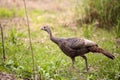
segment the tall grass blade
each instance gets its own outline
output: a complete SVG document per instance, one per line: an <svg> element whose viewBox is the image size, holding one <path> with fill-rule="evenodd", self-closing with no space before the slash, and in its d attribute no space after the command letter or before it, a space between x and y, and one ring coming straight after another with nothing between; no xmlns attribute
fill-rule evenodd
<svg viewBox="0 0 120 80"><path fill-rule="evenodd" d="M1 31L2 43L2 47L3 57L3 61L7 60L6 59L5 51L4 42L4 37L2 25L0 24Z"/></svg>

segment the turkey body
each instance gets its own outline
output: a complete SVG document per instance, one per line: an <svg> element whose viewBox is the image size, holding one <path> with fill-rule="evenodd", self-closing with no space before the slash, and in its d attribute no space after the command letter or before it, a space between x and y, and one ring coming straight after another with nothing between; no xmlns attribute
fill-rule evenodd
<svg viewBox="0 0 120 80"><path fill-rule="evenodd" d="M91 51L88 49L92 46L97 46L97 44L92 41L86 39L72 38L62 39L64 38L60 39L62 38L56 38L59 40L57 42L59 43L56 43L63 52L68 56L72 58L76 57L77 56L85 56L83 55L87 53Z"/></svg>
<svg viewBox="0 0 120 80"><path fill-rule="evenodd" d="M94 52L101 53L107 57L111 59L112 59L116 58L111 54L105 50L99 47L96 43L92 41L87 39L77 38L59 38L53 37L53 36L49 27L48 26L44 26L43 28L42 26L42 30L43 30L47 32L48 32L49 36L50 36L50 40L57 44L60 49L61 49L63 53L70 57L72 60L73 65L75 61L75 57L77 56L81 56L85 61L86 69L88 72L88 68L87 57L84 55L90 52L96 53Z"/></svg>

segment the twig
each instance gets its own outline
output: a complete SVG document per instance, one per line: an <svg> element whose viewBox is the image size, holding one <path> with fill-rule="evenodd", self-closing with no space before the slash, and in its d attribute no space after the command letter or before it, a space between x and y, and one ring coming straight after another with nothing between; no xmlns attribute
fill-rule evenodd
<svg viewBox="0 0 120 80"><path fill-rule="evenodd" d="M33 68L33 80L35 80L35 71L34 58L33 47L32 46L31 37L30 33L31 35L30 30L29 21L27 13L26 2L27 1L23 0L24 2L25 12L27 21L28 31L29 38L30 48L32 56L32 60Z"/></svg>
<svg viewBox="0 0 120 80"><path fill-rule="evenodd" d="M0 23L1 32L2 42L2 47L3 57L3 61L7 60L6 59L5 53L4 40L3 29Z"/></svg>

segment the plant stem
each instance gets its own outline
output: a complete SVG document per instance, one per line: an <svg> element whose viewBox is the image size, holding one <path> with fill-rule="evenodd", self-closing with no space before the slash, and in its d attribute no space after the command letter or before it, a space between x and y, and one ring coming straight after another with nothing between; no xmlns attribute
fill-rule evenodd
<svg viewBox="0 0 120 80"><path fill-rule="evenodd" d="M31 37L30 33L31 35L30 28L29 21L27 13L26 3L25 0L23 0L24 2L25 12L27 21L28 31L29 39L30 47L32 58L33 70L33 80L35 80L35 71L34 58L33 47L32 46Z"/></svg>
<svg viewBox="0 0 120 80"><path fill-rule="evenodd" d="M1 32L2 42L2 47L3 57L3 61L7 60L6 59L5 53L4 40L3 28L2 27L0 23Z"/></svg>

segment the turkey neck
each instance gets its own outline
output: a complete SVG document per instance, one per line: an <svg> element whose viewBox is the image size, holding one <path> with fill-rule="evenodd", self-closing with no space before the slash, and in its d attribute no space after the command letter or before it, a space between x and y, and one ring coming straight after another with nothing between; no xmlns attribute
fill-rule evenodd
<svg viewBox="0 0 120 80"><path fill-rule="evenodd" d="M48 31L47 31L49 35L50 39L51 40L55 43L58 44L58 42L57 38L53 37L51 30L50 30Z"/></svg>

